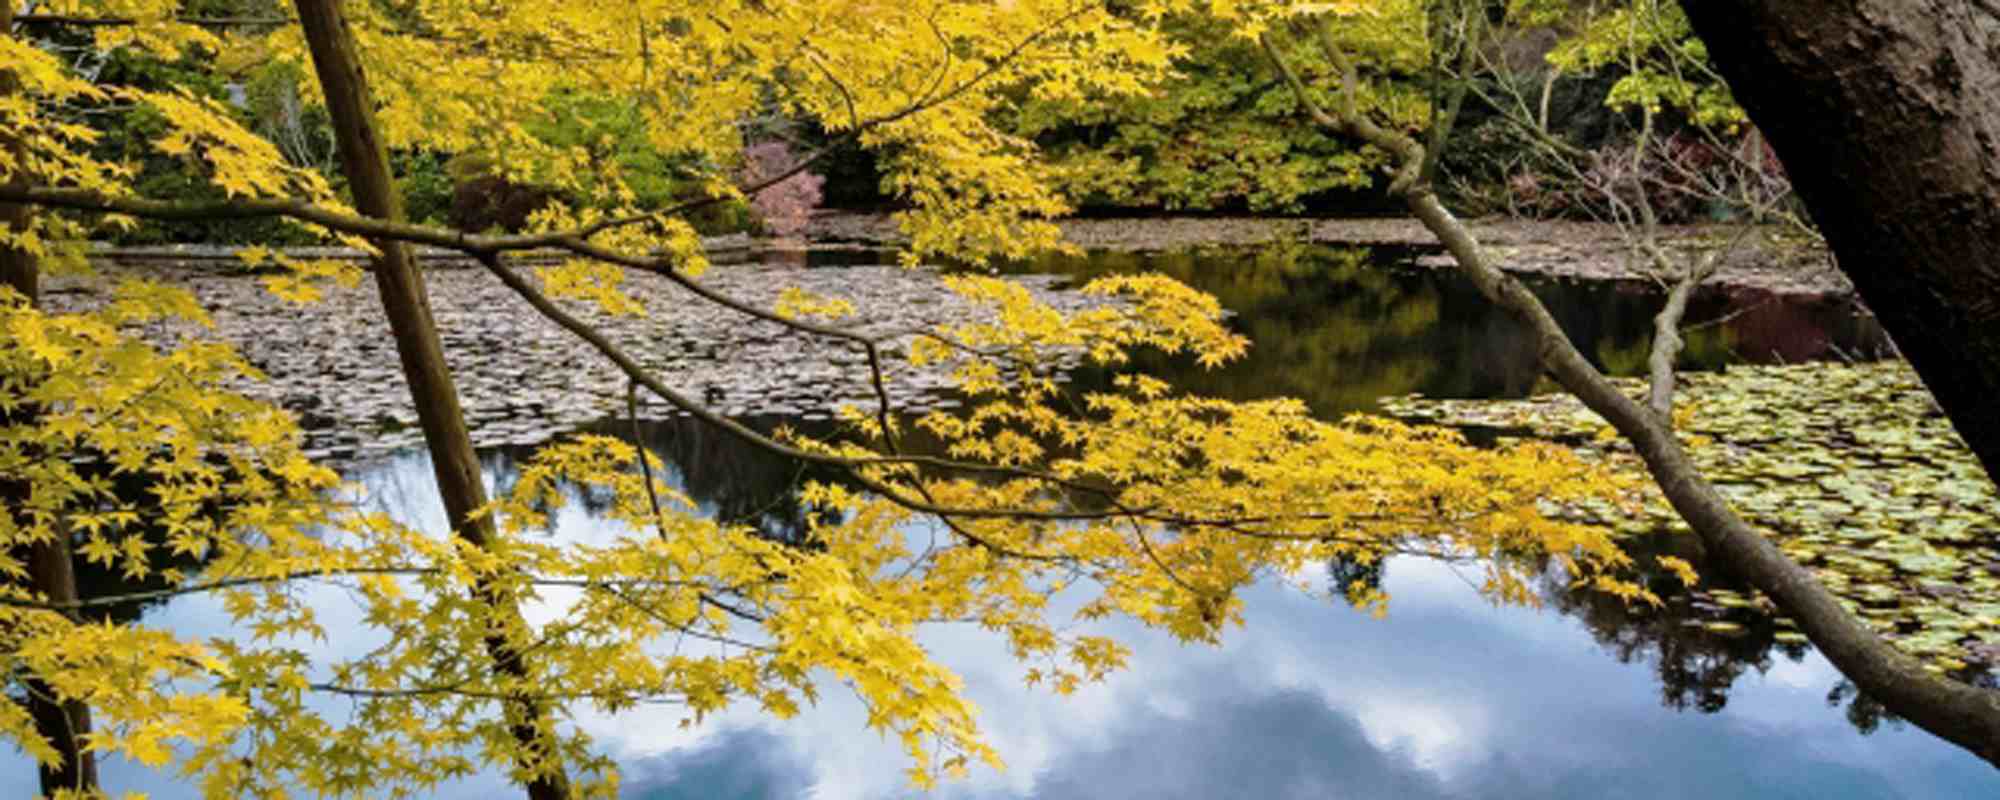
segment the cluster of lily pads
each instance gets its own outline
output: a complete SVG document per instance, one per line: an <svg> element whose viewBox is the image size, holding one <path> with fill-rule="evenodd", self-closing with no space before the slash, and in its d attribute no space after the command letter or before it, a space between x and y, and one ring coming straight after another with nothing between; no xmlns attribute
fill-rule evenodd
<svg viewBox="0 0 2000 800"><path fill-rule="evenodd" d="M1890 361L1855 365L1735 366L1721 372L1685 374L1677 426L1701 469L1748 522L1761 529L1794 559L1812 569L1847 607L1900 647L1941 671L1960 673L2000 666L2000 534L2000 494L1906 363ZM1516 400L1442 400L1411 396L1385 399L1385 412L1401 417L1511 436L1557 439L1632 474L1644 474L1635 454L1603 422L1567 393ZM1648 481L1636 481L1646 496L1638 508L1606 506L1573 510L1629 535L1687 528ZM1703 604L1718 608L1772 608L1760 595L1697 585ZM1637 380L1625 384L1636 396Z"/></svg>

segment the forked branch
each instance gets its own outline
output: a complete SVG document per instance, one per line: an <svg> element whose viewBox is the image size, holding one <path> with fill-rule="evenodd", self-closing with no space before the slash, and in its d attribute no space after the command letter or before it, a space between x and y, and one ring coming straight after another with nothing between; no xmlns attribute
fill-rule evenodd
<svg viewBox="0 0 2000 800"><path fill-rule="evenodd" d="M1903 718L2000 766L2000 691L1975 687L1929 672L1917 659L1891 646L1842 607L1838 599L1812 575L1739 517L1688 456L1667 420L1618 389L1581 354L1538 298L1518 280L1500 270L1469 229L1446 208L1428 184L1398 179L1389 188L1446 248L1459 271L1489 300L1509 312L1532 332L1543 369L1630 442L1670 504L1699 536L1709 552L1775 601L1829 660L1860 689ZM1349 91L1337 116L1314 104L1305 85L1267 39L1266 51L1316 121L1334 133L1359 139L1399 158L1399 177L1422 160L1422 147L1407 135L1385 129L1367 119ZM1354 78L1332 35L1333 18L1317 18L1321 43L1349 86Z"/></svg>

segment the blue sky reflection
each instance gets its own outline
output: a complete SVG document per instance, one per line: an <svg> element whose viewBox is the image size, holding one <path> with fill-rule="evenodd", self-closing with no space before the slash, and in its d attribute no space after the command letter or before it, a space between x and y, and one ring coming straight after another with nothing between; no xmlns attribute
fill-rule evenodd
<svg viewBox="0 0 2000 800"><path fill-rule="evenodd" d="M1385 587L1393 599L1388 620L1376 620L1331 600L1272 585L1251 591L1244 626L1218 647L1187 646L1129 624L1108 626L1135 650L1129 670L1066 699L1023 686L1020 669L996 638L963 626L938 627L926 636L939 658L962 673L988 736L1010 765L1004 773L980 770L929 795L940 798L1393 798L1399 800L1462 798L1810 798L1818 800L2000 796L2000 772L1920 731L1888 727L1863 737L1825 699L1838 674L1815 654L1743 676L1720 714L1681 713L1661 708L1658 682L1646 664L1620 664L1601 650L1582 623L1554 612L1490 606L1450 567L1401 559L1389 565ZM788 723L736 709L684 730L676 706L647 706L612 717L586 714L580 723L625 767L625 796L650 800L689 798L802 798L853 800L926 796L904 783L901 746L864 730L860 706L831 685L820 704ZM360 478L367 493L433 529L443 522L423 458L410 456ZM192 633L219 631L224 622L212 602L190 597L150 613L146 622ZM193 797L193 789L126 763L105 764L106 788L168 798ZM448 784L438 797L485 799L515 795L496 774ZM0 764L0 793L32 796L34 776L25 756ZM573 507L559 517L560 536L603 535L600 524ZM343 625L337 590L328 589L328 627Z"/></svg>

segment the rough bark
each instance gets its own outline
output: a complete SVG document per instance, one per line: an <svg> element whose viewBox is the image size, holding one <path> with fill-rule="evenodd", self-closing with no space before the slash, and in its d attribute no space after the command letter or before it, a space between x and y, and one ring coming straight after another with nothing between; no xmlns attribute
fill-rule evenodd
<svg viewBox="0 0 2000 800"><path fill-rule="evenodd" d="M487 502L478 463L427 298L410 246L399 240L379 239L372 241L382 254L374 260L374 275L454 534L476 546L485 547L496 537L491 517L473 513ZM374 118L374 109L354 40L341 11L341 0L298 0L295 4L325 97L342 162L357 210L364 215L396 223L403 222L403 211ZM546 713L539 703L524 697L507 701L506 714L513 734L525 752L520 764L532 776L525 787L531 800L554 800L568 796L567 780L546 731ZM519 681L530 674L518 650L498 631L487 638L486 647L499 673ZM504 619L518 613L511 606L497 607L494 613ZM482 586L475 590L495 603L506 604Z"/></svg>
<svg viewBox="0 0 2000 800"><path fill-rule="evenodd" d="M1737 97L1785 165L1793 184L1846 273L1991 475L2000 480L2000 415L1992 404L2000 395L2000 3L1977 0L1684 0L1690 20Z"/></svg>
<svg viewBox="0 0 2000 800"><path fill-rule="evenodd" d="M84 796L98 789L99 783L95 754L84 749L92 725L90 705L78 700L55 698L52 688L36 677L25 680L29 696L27 703L38 733L47 739L62 761L56 764L38 764L39 785L43 795L53 795L57 789L71 789ZM78 600L71 549L65 537L29 548L27 563L34 589L54 603L74 603Z"/></svg>
<svg viewBox="0 0 2000 800"><path fill-rule="evenodd" d="M95 756L83 748L91 728L90 707L81 701L58 699L49 685L40 678L30 677L24 681L27 691L26 706L39 734L47 740L60 759L59 763L38 765L39 786L44 796L66 788L84 794L96 791L99 786ZM32 588L54 603L75 602L77 595L70 543L65 535L26 547L23 555ZM19 249L0 245L0 283L13 288L32 305L40 302L40 269L34 254ZM0 203L0 223L13 230L24 229L32 220L33 208L26 205ZM28 487L20 480L0 479L0 499L11 504L25 501ZM20 91L19 81L10 70L0 69L0 98ZM0 2L0 33L11 33L14 11L12 2ZM31 424L36 411L30 407L14 409L10 423ZM19 156L21 144L5 131L0 131L0 148ZM25 185L30 178L18 170L6 180L10 185Z"/></svg>

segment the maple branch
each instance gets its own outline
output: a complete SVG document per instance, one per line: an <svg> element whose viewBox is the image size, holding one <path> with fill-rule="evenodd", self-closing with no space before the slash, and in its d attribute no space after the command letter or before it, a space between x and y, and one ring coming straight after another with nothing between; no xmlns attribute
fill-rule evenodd
<svg viewBox="0 0 2000 800"><path fill-rule="evenodd" d="M178 16L167 19L153 20L144 20L128 17L98 17L58 14L31 13L14 15L13 20L16 24L27 25L35 24L80 27L127 27L148 24L168 23L213 28L276 26L295 24L298 19L288 17L225 16Z"/></svg>
<svg viewBox="0 0 2000 800"><path fill-rule="evenodd" d="M740 189L744 195L756 194L804 172L841 146L858 142L866 132L895 123L953 100L995 76L1032 46L1089 9L1088 5L1080 7L1028 35L980 72L941 94L934 93L948 71L950 60L949 47L936 80L917 101L894 112L864 120L857 120L837 138L814 150L792 167L766 179ZM587 238L599 233L636 224L659 217L676 215L703 208L728 198L721 196L712 196L679 204L661 210L606 220L572 230L542 235L543 240L529 246L534 247L555 245L553 239L567 237ZM833 82L846 100L851 115L854 109L851 96L837 80Z"/></svg>
<svg viewBox="0 0 2000 800"><path fill-rule="evenodd" d="M1119 516L1119 512L1069 512L1026 509L961 508L941 506L908 496L891 485L868 476L863 468L899 465L926 465L953 470L1005 474L1020 477L1044 477L1067 482L1059 477L1011 467L954 461L930 456L904 455L865 457L843 457L794 447L766 436L695 401L665 385L600 332L564 310L496 259L491 257L479 259L483 266L542 316L580 338L625 373L628 379L642 386L676 408L755 447L788 458L824 466L843 468L870 490L908 509L945 516L968 518L997 518L1069 521ZM1008 552L1019 557L1031 554Z"/></svg>
<svg viewBox="0 0 2000 800"><path fill-rule="evenodd" d="M0 606L59 612L69 612L127 604L159 601L223 590L276 584L293 581L368 576L420 577L446 573L441 567L361 567L300 570L266 575L225 578L158 589L97 596L70 601L55 601L0 595ZM704 586L696 583L647 579L629 579L614 581L536 576L526 576L524 580L538 586L586 588L599 584L693 588Z"/></svg>
<svg viewBox="0 0 2000 800"><path fill-rule="evenodd" d="M862 486L904 508L938 516L957 533L977 545L1011 557L1049 561L1070 560L1062 556L1021 551L999 545L956 524L956 519L1007 519L1068 522L1123 518L1190 527L1232 529L1249 524L1353 519L1348 515L1303 514L1242 518L1196 518L1161 512L1156 508L1136 508L1123 504L1113 491L1038 470L897 453L888 456L844 457L794 447L759 433L700 404L665 385L599 331L564 310L496 259L488 257L479 262L541 315L581 339L623 372L629 380L702 422L730 434L752 446L786 458L843 469ZM1029 508L968 508L940 504L920 481L913 482L920 497L913 498L894 485L867 475L866 468L897 465L927 466L944 470L991 474L1040 481L1055 486L1097 494L1109 503L1107 510L1052 510ZM1320 534L1319 539L1339 542L1343 537Z"/></svg>
<svg viewBox="0 0 2000 800"><path fill-rule="evenodd" d="M443 247L477 255L561 246L565 240L584 240L601 233L698 210L730 199L724 194L684 201L665 208L602 220L566 230L539 233L486 236L439 228L382 221L331 212L303 202L242 198L203 203L170 203L134 197L113 197L83 190L9 186L0 188L0 202L29 203L72 210L120 213L171 221L289 217L345 232ZM948 71L950 52L932 85L910 105L875 118L853 120L840 136L811 152L789 168L739 189L742 194L752 195L775 186L810 169L840 147L857 142L865 133L903 120L954 100L994 77L1036 44L1091 9L1082 5L1021 39L974 75L942 92L937 90ZM63 17L58 15L16 15L16 21L69 22L73 24L128 25L139 21L122 18ZM293 19L217 17L189 19L208 20L218 24L291 23Z"/></svg>
<svg viewBox="0 0 2000 800"><path fill-rule="evenodd" d="M1001 545L964 528L959 519L1008 519L1067 522L1123 518L1168 525L1252 533L1248 526L1344 519L1331 514L1303 514L1226 518L1191 517L1125 505L1113 490L1039 470L900 453L892 440L890 456L844 457L797 448L767 437L706 407L665 385L596 329L562 309L500 262L498 255L549 240L559 249L584 257L660 275L704 299L728 309L802 333L848 341L864 349L871 367L870 382L877 395L877 419L887 437L893 437L887 388L882 371L880 339L846 329L783 316L714 290L660 259L632 256L567 235L554 237L480 236L456 230L389 222L339 213L298 202L248 200L182 205L131 198L111 198L77 190L26 190L27 201L65 207L159 216L171 214L193 219L213 208L244 216L295 216L340 232L458 250L472 257L543 316L582 340L638 384L674 407L757 448L786 458L843 469L868 489L907 509L935 515L966 541L1009 557L1050 561L1068 560L1058 555L1021 551ZM938 502L921 480L913 483L916 498L889 483L863 474L865 469L899 465L1030 480L1103 498L1108 507L1095 511L956 507ZM1313 534L1296 538L1361 542L1330 534ZM922 334L960 349L972 349L935 333ZM0 187L0 200L16 191Z"/></svg>
<svg viewBox="0 0 2000 800"><path fill-rule="evenodd" d="M1037 470L913 455L849 458L804 450L773 440L721 415L663 384L594 328L562 310L499 261L499 254L549 244L577 255L661 275L706 300L757 319L772 322L800 332L850 341L864 348L878 368L881 362L878 340L864 334L780 315L713 290L660 260L629 255L564 234L552 236L492 236L468 234L459 230L393 222L335 212L302 202L251 199L181 204L126 197L110 197L84 190L0 187L0 199L81 210L106 211L167 219L294 217L340 232L456 250L472 257L545 317L584 340L635 381L671 405L750 444L779 455L821 465L848 469L901 464L1032 479L1113 499L1111 491ZM1073 521L1148 514L1144 509L1057 512L1034 509L973 509L948 507L908 497L871 478L864 482L899 504L916 511L966 518L1005 518ZM880 398L888 391L878 374L874 381Z"/></svg>
<svg viewBox="0 0 2000 800"><path fill-rule="evenodd" d="M499 701L521 699L545 701L606 699L629 700L634 695L645 694L653 703L674 702L663 699L668 693L608 690L565 692L527 692L515 690L487 690L466 688L472 683L472 679L448 684L428 685L384 689L355 686L329 682L309 683L306 688L321 693L372 699L399 699L448 695ZM264 688L276 688L274 683Z"/></svg>

